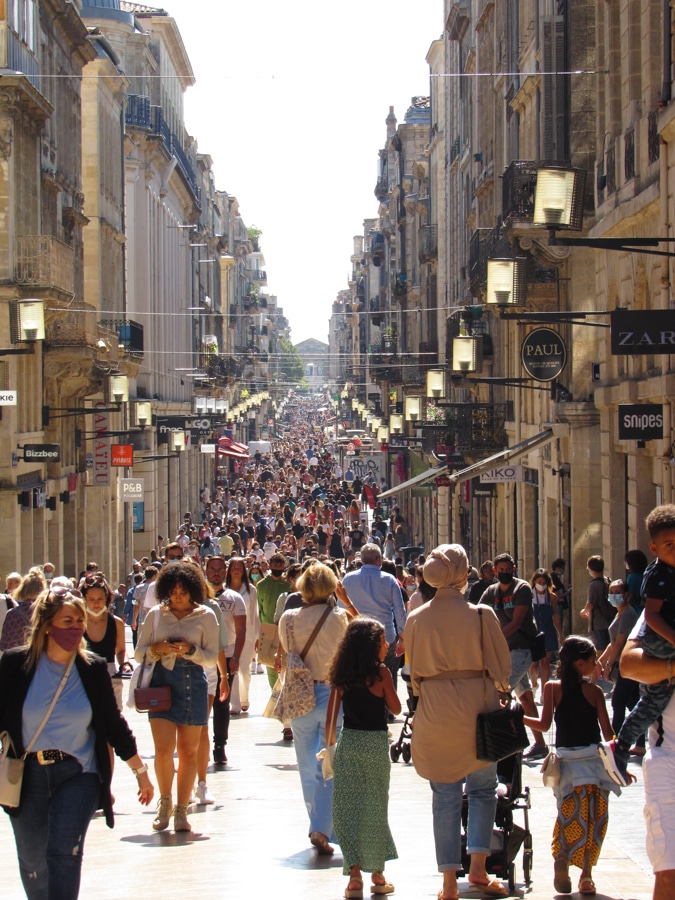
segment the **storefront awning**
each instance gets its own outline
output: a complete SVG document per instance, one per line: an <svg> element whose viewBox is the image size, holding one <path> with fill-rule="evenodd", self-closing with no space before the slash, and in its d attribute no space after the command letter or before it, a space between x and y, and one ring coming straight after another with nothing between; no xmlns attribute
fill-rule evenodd
<svg viewBox="0 0 675 900"><path fill-rule="evenodd" d="M218 454L241 460L247 460L251 458L247 446L241 443L237 442L226 436L219 438L217 450Z"/></svg>
<svg viewBox="0 0 675 900"><path fill-rule="evenodd" d="M479 462L451 474L447 464L429 469L398 485L379 494L378 498L383 499L422 485L438 477L447 475L452 483L460 483L472 478L502 462L512 462L528 453L535 448L552 440L555 436L553 428L548 428L543 431L512 446L496 453Z"/></svg>

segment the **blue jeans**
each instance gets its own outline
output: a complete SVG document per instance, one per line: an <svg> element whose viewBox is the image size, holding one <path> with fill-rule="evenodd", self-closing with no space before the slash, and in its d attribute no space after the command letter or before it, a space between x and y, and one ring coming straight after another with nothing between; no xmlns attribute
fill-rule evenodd
<svg viewBox="0 0 675 900"><path fill-rule="evenodd" d="M429 782L433 793L432 810L436 855L439 872L462 869L461 844L461 818L464 781L452 783ZM466 779L466 791L468 798L467 853L489 854L496 810L497 764L491 764L468 775Z"/></svg>
<svg viewBox="0 0 675 900"><path fill-rule="evenodd" d="M25 764L19 815L10 819L14 831L22 882L28 900L76 900L79 892L84 840L91 819L98 805L101 781L96 773L83 773L80 764L74 758L43 766L31 758Z"/></svg>
<svg viewBox="0 0 675 900"><path fill-rule="evenodd" d="M309 834L314 831L322 832L331 842L336 840L332 819L333 779L324 782L321 762L317 761L316 755L325 744L325 727L328 702L330 695L330 686L322 683L314 683L316 703L314 709L302 716L291 721L294 743L303 795L310 822ZM337 724L337 736L339 737L342 725L342 712L340 711Z"/></svg>
<svg viewBox="0 0 675 900"><path fill-rule="evenodd" d="M513 691L518 698L531 689L531 683L529 677L529 669L532 664L532 655L530 649L512 649L510 653L512 671L511 672L510 680Z"/></svg>

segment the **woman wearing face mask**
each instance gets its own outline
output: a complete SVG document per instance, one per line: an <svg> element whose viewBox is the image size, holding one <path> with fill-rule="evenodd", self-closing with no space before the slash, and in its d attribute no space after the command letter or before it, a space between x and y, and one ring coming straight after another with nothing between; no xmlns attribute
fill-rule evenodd
<svg viewBox="0 0 675 900"><path fill-rule="evenodd" d="M131 668L126 656L124 623L111 612L112 592L103 573L94 573L81 580L80 589L87 608L86 619L86 629L84 637L89 649L106 660L118 707L122 712L122 677L115 677L117 671L130 670Z"/></svg>
<svg viewBox="0 0 675 900"><path fill-rule="evenodd" d="M611 722L614 733L618 734L627 714L639 700L639 683L623 677L619 670L619 660L628 637L637 621L638 613L631 602L633 598L626 581L618 578L609 585L608 600L616 609L616 615L609 627L610 643L598 660L599 675L615 684L611 699L613 713ZM645 737L643 733L630 752L636 755L645 755Z"/></svg>
<svg viewBox="0 0 675 900"><path fill-rule="evenodd" d="M84 839L94 811L103 808L109 828L114 824L110 791L111 772L108 741L137 776L139 801L146 806L151 802L154 790L146 768L137 752L135 738L118 710L105 662L86 651L84 641L86 607L78 591L59 585L43 592L35 602L28 645L8 651L0 661L0 731L7 729L14 745L10 753L21 758L27 750L19 808L7 809L14 832L23 886L29 900L57 897L75 900L79 892Z"/></svg>
<svg viewBox="0 0 675 900"><path fill-rule="evenodd" d="M553 588L553 582L548 570L541 568L535 571L530 581L533 597L533 609L535 622L538 633L544 632L546 653L542 659L533 663L530 669L530 677L533 687L533 692L536 691L538 676L541 675L541 684L542 698L544 685L550 680L550 672L551 654L557 651L562 638L561 625L557 605L557 598Z"/></svg>
<svg viewBox="0 0 675 900"><path fill-rule="evenodd" d="M231 713L247 712L249 708L249 692L251 673L249 662L255 655L257 651L260 627L257 592L255 585L249 579L244 560L238 557L234 557L229 561L225 583L226 587L240 594L244 601L246 608L246 638L241 656L248 664L240 666L237 677L233 680L231 699Z"/></svg>

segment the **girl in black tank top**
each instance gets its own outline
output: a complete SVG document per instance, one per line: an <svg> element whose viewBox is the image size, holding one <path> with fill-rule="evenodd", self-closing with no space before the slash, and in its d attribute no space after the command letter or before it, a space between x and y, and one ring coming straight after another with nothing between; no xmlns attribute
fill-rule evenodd
<svg viewBox="0 0 675 900"><path fill-rule="evenodd" d="M558 816L554 829L552 845L554 860L554 888L560 893L570 893L572 889L568 870L570 864L580 867L579 893L592 896L596 891L592 876L592 868L597 862L606 830L609 792L596 783L579 783L583 781L603 780L604 772L602 761L595 745L600 745L602 735L606 741L612 741L613 734L602 690L588 681L597 669L597 651L591 640L571 635L560 647L560 660L556 674L558 680L550 681L545 685L543 705L540 718L524 717L525 725L536 731L547 731L554 720L556 727L555 747L561 750L561 785L569 790L556 793Z"/></svg>
<svg viewBox="0 0 675 900"><path fill-rule="evenodd" d="M363 898L363 871L372 872L371 894L383 894L393 892L383 873L386 860L398 857L388 825L388 796L390 764L387 730L387 709L396 716L402 708L390 672L383 662L388 649L383 626L376 620L360 616L351 620L336 652L329 675L331 690L326 723L326 748L335 744L338 712L342 700L344 723L335 751L333 801L333 824L343 855L343 871L350 876L344 896L348 898Z"/></svg>

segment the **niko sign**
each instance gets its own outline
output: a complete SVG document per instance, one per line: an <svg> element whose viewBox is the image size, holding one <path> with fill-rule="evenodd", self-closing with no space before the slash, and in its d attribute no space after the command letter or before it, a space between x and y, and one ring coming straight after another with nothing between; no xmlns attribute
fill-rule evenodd
<svg viewBox="0 0 675 900"><path fill-rule="evenodd" d="M140 478L119 478L119 487L120 499L124 502L134 503L144 500L144 479Z"/></svg>
<svg viewBox="0 0 675 900"><path fill-rule="evenodd" d="M545 382L554 381L560 374L566 365L567 351L566 346L561 336L553 329L541 327L534 330L528 334L521 346L521 360L523 368L530 377L535 380Z"/></svg>
<svg viewBox="0 0 675 900"><path fill-rule="evenodd" d="M618 406L619 424L619 440L636 440L641 441L663 439L663 406L658 404L626 404Z"/></svg>

